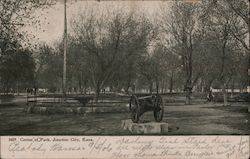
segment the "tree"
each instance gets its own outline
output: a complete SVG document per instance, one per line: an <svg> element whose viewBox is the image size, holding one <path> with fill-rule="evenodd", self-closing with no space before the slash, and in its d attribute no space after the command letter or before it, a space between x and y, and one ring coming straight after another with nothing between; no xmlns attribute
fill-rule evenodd
<svg viewBox="0 0 250 159"><path fill-rule="evenodd" d="M248 52L248 60L249 66L248 64L248 69L247 73L249 70L250 60L250 45L249 47L250 41L250 12L249 1L245 0L241 0L237 1L238 0L233 0L231 1L226 1L226 2L237 16L239 17L237 18L236 18L231 29L231 32L235 39L237 39L241 44ZM248 87L250 84L250 80L248 76ZM249 73L246 74L250 75L249 74ZM248 42L247 40L248 37Z"/></svg>
<svg viewBox="0 0 250 159"><path fill-rule="evenodd" d="M98 101L99 94L101 89L106 85L108 81L112 79L118 71L114 71L121 67L121 65L125 64L126 59L131 59L130 57L141 53L145 50L154 34L153 26L145 16L136 15L132 12L128 12L122 9L120 10L116 10L112 12L108 11L98 14L92 10L88 13L88 17L86 14L82 14L77 18L73 21L74 34L77 38L77 41L88 54L88 67L92 84L95 89L96 99Z"/></svg>
<svg viewBox="0 0 250 159"><path fill-rule="evenodd" d="M0 46L1 52L3 52L10 47L15 47L16 41L25 40L26 40L26 44L29 44L29 39L25 36L27 36L27 32L21 31L20 28L26 25L35 25L39 26L39 20L36 20L34 15L33 13L39 8L46 8L53 4L52 0L38 0L40 1L30 0L17 1L9 0L1 0L0 3L0 38L1 36L0 42Z"/></svg>
<svg viewBox="0 0 250 159"><path fill-rule="evenodd" d="M199 31L201 36L200 40L196 44L196 49L194 49L194 59L193 57L194 74L200 75L200 84L205 86L205 91L209 90L212 85L217 83L218 87L222 87L223 96L224 100L224 105L227 105L227 94L226 90L231 82L232 91L236 82L237 84L236 78L239 74L239 67L239 59L243 60L242 57L245 57L243 48L233 35L232 30L237 23L240 27L237 30L237 32L244 32L246 25L243 25L239 17L234 13L230 7L227 2L222 0L223 1L203 2L203 6L200 6L201 12L202 13L199 17L199 28L202 28ZM241 69L246 70L246 68L241 67ZM240 37L244 39L244 36Z"/></svg>
<svg viewBox="0 0 250 159"><path fill-rule="evenodd" d="M61 88L62 80L62 67L63 57L62 44L60 43L54 48L53 48L47 45L46 44L41 46L37 54L36 59L36 72L35 76L36 82L37 87L47 88L52 92L58 91L58 88Z"/></svg>
<svg viewBox="0 0 250 159"><path fill-rule="evenodd" d="M218 77L218 79L221 83L224 102L224 105L227 105L227 91L226 93L227 83L231 80L233 71L233 74L235 69L232 67L230 72L230 66L235 66L233 65L234 61L230 60L230 53L234 53L232 45L233 46L237 46L237 42L233 39L231 32L233 26L237 20L237 18L233 12L232 13L228 5L227 4L226 6L224 1L218 1L216 5L213 9L213 14L209 15L213 17L210 17L211 29L217 40L217 45L220 51L218 51L222 54L219 56L221 61L219 66L220 70ZM235 57L231 55L231 60Z"/></svg>
<svg viewBox="0 0 250 159"><path fill-rule="evenodd" d="M239 41L246 50L250 51L249 43L249 39L247 42L246 37L248 33L248 37L250 33L250 19L249 14L250 11L249 6L249 2L245 0L232 0L230 1L224 1L237 16L232 24L232 26L230 29L231 32L234 37L235 38Z"/></svg>
<svg viewBox="0 0 250 159"><path fill-rule="evenodd" d="M147 85L149 86L149 91L151 95L153 92L153 84L155 81L156 85L156 92L159 93L159 83L160 71L161 73L160 68L157 62L157 59L152 55L147 54L146 56L142 57L139 63L138 62L139 70L139 75L146 80Z"/></svg>
<svg viewBox="0 0 250 159"><path fill-rule="evenodd" d="M53 4L52 0L38 0L40 1L30 0L17 1L9 0L1 0L0 3L0 55L1 55L0 59L0 63L2 72L0 72L0 77L4 80L1 80L10 84L14 82L10 82L12 77L11 72L8 76L6 73L7 69L12 62L9 60L15 57L16 59L20 55L27 55L19 52L25 51L23 50L30 52L31 50L30 44L31 38L28 34L28 32L22 31L21 28L25 26L31 25L39 27L40 21L36 19L33 13L38 9L43 9L48 7ZM24 63L30 63L30 58L23 57L26 61L20 60ZM20 61L16 61L18 67ZM20 75L16 71L18 78ZM30 68L32 73L35 73L31 70L34 68ZM7 84L6 87L10 87Z"/></svg>
<svg viewBox="0 0 250 159"><path fill-rule="evenodd" d="M184 89L186 93L186 104L190 104L191 94L194 83L193 78L193 59L194 45L197 40L197 28L198 18L197 9L197 5L195 4L190 3L176 2L171 8L171 9L170 13L166 15L164 10L163 8L162 15L162 29L169 38L169 44L172 45L172 51L181 56L183 69L185 76L185 82Z"/></svg>
<svg viewBox="0 0 250 159"><path fill-rule="evenodd" d="M8 52L8 54L4 55L2 58L0 70L2 76L1 77L1 82L3 85L3 89L5 93L9 93L11 88L19 93L19 89L23 89L28 87L33 86L34 79L35 63L35 62L30 51L28 50L13 50Z"/></svg>
<svg viewBox="0 0 250 159"><path fill-rule="evenodd" d="M68 71L68 82L71 88L78 88L78 92L86 94L87 93L87 89L90 85L90 80L89 78L90 74L89 69L87 69L89 65L88 60L88 53L83 49L81 45L75 42L75 38L70 36L69 35L68 42L68 49L70 53L69 55L68 53L68 63L67 67Z"/></svg>

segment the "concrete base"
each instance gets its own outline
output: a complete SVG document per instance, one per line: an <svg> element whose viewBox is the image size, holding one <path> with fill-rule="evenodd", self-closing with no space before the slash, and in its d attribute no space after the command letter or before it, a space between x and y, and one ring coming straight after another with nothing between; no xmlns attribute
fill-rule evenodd
<svg viewBox="0 0 250 159"><path fill-rule="evenodd" d="M133 123L131 119L127 119L129 120L122 120L121 126L124 130L128 130L129 131L133 134L163 134L168 132L168 123L158 122L160 123L156 122L140 123Z"/></svg>

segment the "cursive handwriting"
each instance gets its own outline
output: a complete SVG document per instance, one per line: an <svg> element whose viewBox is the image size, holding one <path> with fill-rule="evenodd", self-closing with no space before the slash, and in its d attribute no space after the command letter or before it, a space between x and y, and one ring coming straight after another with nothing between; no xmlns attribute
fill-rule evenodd
<svg viewBox="0 0 250 159"><path fill-rule="evenodd" d="M8 150L13 153L20 152L28 152L26 151L40 152L44 153L46 152L46 148L44 148L44 144L43 143L35 144L33 143L35 142L30 143L26 145L27 144L21 144L21 142L17 141L18 142L14 142L10 144Z"/></svg>
<svg viewBox="0 0 250 159"><path fill-rule="evenodd" d="M249 156L249 138L245 136L233 136L229 137L221 136L209 136L205 137L199 136L182 136L178 137L174 136L129 136L113 137L109 136L97 137L98 136L90 137L79 137L37 137L31 139L28 137L20 139L11 138L6 140L5 144L7 144L7 151L13 154L17 155L21 153L30 153L44 155L48 156L53 154L66 152L64 157L70 157L79 154L78 158L129 158L157 158L194 159L206 159L210 158L233 159L247 159Z"/></svg>

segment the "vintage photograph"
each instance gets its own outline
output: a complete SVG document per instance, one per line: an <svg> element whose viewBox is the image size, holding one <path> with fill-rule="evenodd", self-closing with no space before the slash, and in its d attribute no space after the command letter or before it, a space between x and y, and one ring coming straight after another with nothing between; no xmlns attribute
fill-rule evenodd
<svg viewBox="0 0 250 159"><path fill-rule="evenodd" d="M176 0L150 1L66 0L0 0L0 132L0 136L13 135L249 135L250 129L250 54L249 37L250 33L249 0Z"/></svg>

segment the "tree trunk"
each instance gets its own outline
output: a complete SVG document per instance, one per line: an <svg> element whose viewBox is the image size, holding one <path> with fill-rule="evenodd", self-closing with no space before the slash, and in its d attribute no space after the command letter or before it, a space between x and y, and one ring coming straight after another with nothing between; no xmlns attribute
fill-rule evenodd
<svg viewBox="0 0 250 159"><path fill-rule="evenodd" d="M127 93L125 94L129 94L129 89L131 84L131 80L128 80L127 83L125 92Z"/></svg>
<svg viewBox="0 0 250 159"><path fill-rule="evenodd" d="M85 85L84 90L84 95L88 94L87 93L87 87ZM82 95L82 90L81 93Z"/></svg>
<svg viewBox="0 0 250 159"><path fill-rule="evenodd" d="M156 91L158 95L159 93L159 81L157 79L156 84Z"/></svg>
<svg viewBox="0 0 250 159"><path fill-rule="evenodd" d="M11 87L9 83L6 85L6 94L8 95L10 91L10 87Z"/></svg>
<svg viewBox="0 0 250 159"><path fill-rule="evenodd" d="M165 93L164 92L165 83L164 80L162 80L161 87L161 93Z"/></svg>
<svg viewBox="0 0 250 159"><path fill-rule="evenodd" d="M210 91L211 83L209 80L205 85L204 88L204 92L209 92Z"/></svg>
<svg viewBox="0 0 250 159"><path fill-rule="evenodd" d="M223 83L222 92L223 94L223 98L224 104L222 105L227 106L228 105L227 98L226 85L227 84Z"/></svg>
<svg viewBox="0 0 250 159"><path fill-rule="evenodd" d="M204 93L205 80L203 79L202 78L201 85L201 92Z"/></svg>
<svg viewBox="0 0 250 159"><path fill-rule="evenodd" d="M88 94L87 93L87 85L88 81L86 79L82 82L84 82L84 95Z"/></svg>
<svg viewBox="0 0 250 159"><path fill-rule="evenodd" d="M97 83L95 91L95 101L97 104L100 94L100 89L101 91L100 85L101 84Z"/></svg>
<svg viewBox="0 0 250 159"><path fill-rule="evenodd" d="M82 76L80 74L78 77L78 85L80 94L82 94Z"/></svg>
<svg viewBox="0 0 250 159"><path fill-rule="evenodd" d="M192 70L193 71L192 67L193 69L192 65L193 61L192 63L192 56L193 52L191 51L193 51L192 42L192 36L190 36L189 39L189 46L190 44L188 54L189 55L188 58L188 62L187 75L188 79L187 80L187 87L188 85L187 89L186 100L186 104L189 104L187 105L191 104L191 94L193 86L192 85L192 74L193 76L192 72L193 74Z"/></svg>
<svg viewBox="0 0 250 159"><path fill-rule="evenodd" d="M231 98L233 98L234 92L234 80L232 80L231 91Z"/></svg>
<svg viewBox="0 0 250 159"><path fill-rule="evenodd" d="M186 99L185 103L186 105L190 105L191 103L191 89L189 87L186 91Z"/></svg>
<svg viewBox="0 0 250 159"><path fill-rule="evenodd" d="M150 94L152 94L153 90L153 82L150 82L149 91Z"/></svg>
<svg viewBox="0 0 250 159"><path fill-rule="evenodd" d="M17 80L17 95L19 95L19 82Z"/></svg>
<svg viewBox="0 0 250 159"><path fill-rule="evenodd" d="M240 89L240 93L243 93L244 86L243 88L241 85Z"/></svg>
<svg viewBox="0 0 250 159"><path fill-rule="evenodd" d="M186 95L186 99L185 104L189 105L191 102L191 96L192 88L191 83L191 79L189 79L191 78L187 79L185 89Z"/></svg>
<svg viewBox="0 0 250 159"><path fill-rule="evenodd" d="M170 91L168 92L172 93L173 91L173 71L171 71L171 75L170 79L169 88Z"/></svg>
<svg viewBox="0 0 250 159"><path fill-rule="evenodd" d="M227 27L227 25L224 30L224 39L222 47L222 59L221 74L221 81L223 81L222 90L223 96L224 106L227 106L227 94L226 89L225 74L225 69L224 71L225 67L226 53L226 48L228 36Z"/></svg>

